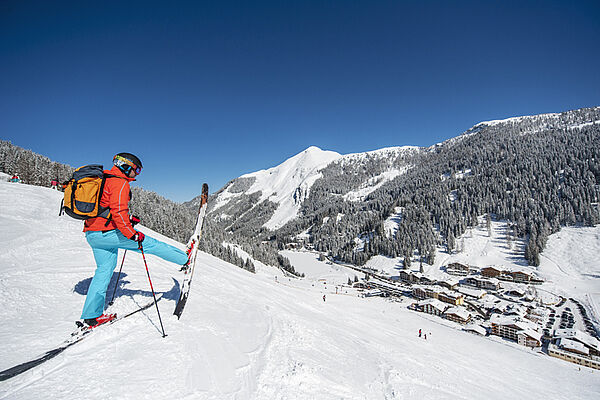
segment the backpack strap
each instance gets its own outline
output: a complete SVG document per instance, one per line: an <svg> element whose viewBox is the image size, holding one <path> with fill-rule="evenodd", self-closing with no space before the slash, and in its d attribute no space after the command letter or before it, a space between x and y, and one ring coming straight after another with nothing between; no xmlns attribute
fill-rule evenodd
<svg viewBox="0 0 600 400"><path fill-rule="evenodd" d="M109 225L112 219L112 215L110 212L110 208L106 207L100 207L100 204L98 204L99 208L103 209L102 210L98 215L98 217L101 217L107 219L105 226L106 227ZM116 175L104 173L103 176L101 185L100 190L100 198L98 201L100 202L102 194L103 194L104 187L107 178L113 178L126 179L124 178Z"/></svg>

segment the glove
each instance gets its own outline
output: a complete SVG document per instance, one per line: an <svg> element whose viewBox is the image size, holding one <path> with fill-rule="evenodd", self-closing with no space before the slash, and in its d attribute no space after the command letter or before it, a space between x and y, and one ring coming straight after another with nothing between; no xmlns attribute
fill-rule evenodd
<svg viewBox="0 0 600 400"><path fill-rule="evenodd" d="M133 226L134 226L142 220L138 217L134 215L133 215L131 216L130 217L130 221L132 225Z"/></svg>
<svg viewBox="0 0 600 400"><path fill-rule="evenodd" d="M136 231L136 232L130 239L135 241L139 243L140 244L144 241L145 237L145 236L142 232Z"/></svg>

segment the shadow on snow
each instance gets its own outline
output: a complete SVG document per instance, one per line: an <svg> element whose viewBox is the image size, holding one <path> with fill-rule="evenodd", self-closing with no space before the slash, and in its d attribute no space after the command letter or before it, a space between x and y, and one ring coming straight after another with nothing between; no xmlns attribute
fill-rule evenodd
<svg viewBox="0 0 600 400"><path fill-rule="evenodd" d="M126 285L130 283L127 279L127 273L121 273L115 295L115 299L123 296L132 297L135 295L139 295L151 298L152 297L152 293L150 289L146 290L138 289L137 290L125 288ZM156 295L162 294L163 298L176 301L179 299L181 289L179 282L173 278L173 286L166 292L155 291ZM77 283L74 288L74 293L86 296L92 279L91 277ZM114 272L107 290L107 294L105 302L105 307L107 307L109 302L111 301L112 295L118 276L118 272Z"/></svg>

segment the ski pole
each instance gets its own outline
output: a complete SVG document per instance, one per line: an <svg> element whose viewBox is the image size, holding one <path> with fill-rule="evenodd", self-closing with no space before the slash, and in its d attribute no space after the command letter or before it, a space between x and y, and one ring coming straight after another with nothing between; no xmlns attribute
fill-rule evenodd
<svg viewBox="0 0 600 400"><path fill-rule="evenodd" d="M141 252L147 273L151 290L153 295L154 301L157 311L158 316L162 331L163 337L162 335L163 338L167 336L165 333L162 321L157 303L156 297L155 294L150 276L143 248L141 241L139 244L139 249Z"/></svg>
<svg viewBox="0 0 600 400"><path fill-rule="evenodd" d="M127 249L125 249L122 261L118 275L111 300L109 303L109 306L112 306L113 304L120 277L124 262L127 251Z"/></svg>

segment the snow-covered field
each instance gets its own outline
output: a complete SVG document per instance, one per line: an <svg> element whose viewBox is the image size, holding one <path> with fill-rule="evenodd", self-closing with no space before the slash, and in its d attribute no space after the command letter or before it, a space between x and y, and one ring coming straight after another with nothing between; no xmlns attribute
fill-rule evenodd
<svg viewBox="0 0 600 400"><path fill-rule="evenodd" d="M285 278L279 272L262 265L254 275L204 253L181 321L171 316L182 278L176 266L148 255L147 259L155 290L164 296L159 305L168 337L162 339L155 308L102 329L50 361L19 376L0 383L0 398L13 399L61 398L108 399L392 399L498 399L515 398L538 399L595 399L600 397L600 372L555 359L498 338L484 338L465 333L451 323L406 310L407 305L378 298L362 299L349 292L334 292L353 273L320 261L311 253L288 254L298 270L307 274L305 280ZM0 181L0 370L24 362L60 344L71 332L83 306L85 288L94 271L94 260L77 221L58 215L61 193L43 188ZM114 308L117 312L129 310L150 299L149 284L140 254L127 253L121 285ZM553 248L550 238L548 257L557 263L553 282L571 273L562 262L568 246ZM587 270L576 267L573 280L598 271L591 261ZM419 328L429 334L426 341L417 336ZM544 272L547 258L543 257L540 272ZM589 276L591 292L597 287ZM154 237L161 236L140 228Z"/></svg>

